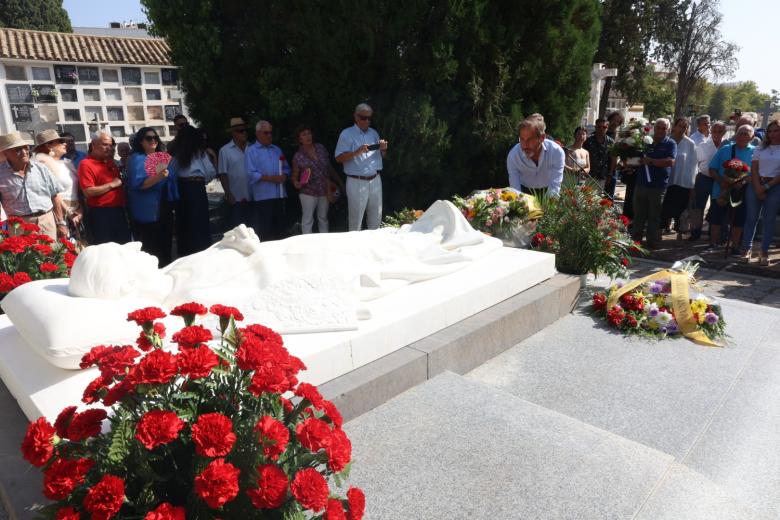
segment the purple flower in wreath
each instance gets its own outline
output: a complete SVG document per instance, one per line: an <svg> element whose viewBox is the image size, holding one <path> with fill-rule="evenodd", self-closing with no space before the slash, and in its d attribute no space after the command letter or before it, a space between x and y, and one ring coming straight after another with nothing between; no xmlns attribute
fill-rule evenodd
<svg viewBox="0 0 780 520"><path fill-rule="evenodd" d="M620 280L617 280L615 284L615 287L618 289L622 288L625 284L625 282Z"/></svg>
<svg viewBox="0 0 780 520"><path fill-rule="evenodd" d="M673 321L672 319L666 328L668 334L675 334L679 332L679 328L677 323L674 319Z"/></svg>
<svg viewBox="0 0 780 520"><path fill-rule="evenodd" d="M705 314L705 319L704 317L705 322L709 325L713 325L717 323L719 319L718 315L712 312L709 312Z"/></svg>
<svg viewBox="0 0 780 520"><path fill-rule="evenodd" d="M663 289L663 285L662 284L657 282L653 282L650 286L648 291L652 294L659 294L661 293Z"/></svg>

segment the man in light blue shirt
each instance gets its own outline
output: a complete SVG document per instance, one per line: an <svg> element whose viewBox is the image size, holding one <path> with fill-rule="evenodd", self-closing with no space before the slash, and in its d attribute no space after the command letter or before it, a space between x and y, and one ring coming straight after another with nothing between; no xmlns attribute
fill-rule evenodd
<svg viewBox="0 0 780 520"><path fill-rule="evenodd" d="M346 190L348 201L348 225L350 231L360 231L365 213L367 229L378 229L381 220L382 210L382 187L380 175L383 167L383 158L387 149L387 141L381 139L377 131L370 127L373 111L369 105L362 103L355 108L354 116L355 124L343 130L339 137L335 152L335 160L342 164L347 178Z"/></svg>
<svg viewBox="0 0 780 520"><path fill-rule="evenodd" d="M519 142L510 151L507 157L507 167L510 187L520 190L526 193L539 192L546 192L550 195L558 196L562 182L565 159L565 154L562 148L552 140L546 139L546 126L544 120L541 116L534 115L523 120L519 126Z"/></svg>
<svg viewBox="0 0 780 520"><path fill-rule="evenodd" d="M251 198L251 215L252 226L262 242L283 238L284 230L284 203L287 196L285 184L290 174L290 167L280 148L272 144L272 125L267 121L262 120L257 123L255 132L257 139L255 143L246 148L245 161Z"/></svg>

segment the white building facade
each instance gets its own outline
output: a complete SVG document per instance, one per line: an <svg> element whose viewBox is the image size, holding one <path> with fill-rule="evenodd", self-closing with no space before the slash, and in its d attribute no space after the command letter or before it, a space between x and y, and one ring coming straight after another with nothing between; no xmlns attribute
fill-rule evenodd
<svg viewBox="0 0 780 520"><path fill-rule="evenodd" d="M176 114L187 115L178 78L178 71L170 62L168 45L165 40L154 38L136 38L18 30L2 28L0 35L0 134L16 130L31 135L49 128L73 134L79 149L86 150L91 133L101 129L109 131L117 142L127 141L131 135L144 126L154 127L163 140L172 139L176 132L171 122Z"/></svg>

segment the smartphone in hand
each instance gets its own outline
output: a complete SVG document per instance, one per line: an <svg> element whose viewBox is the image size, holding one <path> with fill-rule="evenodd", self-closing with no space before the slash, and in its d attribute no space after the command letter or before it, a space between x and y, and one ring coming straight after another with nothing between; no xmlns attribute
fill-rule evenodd
<svg viewBox="0 0 780 520"><path fill-rule="evenodd" d="M378 150L380 147L380 143L376 142L378 143L375 143L367 146L369 151Z"/></svg>

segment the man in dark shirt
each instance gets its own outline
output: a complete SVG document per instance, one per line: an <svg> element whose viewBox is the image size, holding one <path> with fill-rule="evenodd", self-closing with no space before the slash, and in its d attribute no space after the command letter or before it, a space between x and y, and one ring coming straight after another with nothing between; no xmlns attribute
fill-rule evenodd
<svg viewBox="0 0 780 520"><path fill-rule="evenodd" d="M633 201L634 205L634 215L632 237L635 241L641 241L647 227L646 235L648 248L653 249L658 247L660 243L660 227L662 200L676 156L677 148L675 141L668 137L671 125L669 119L659 118L655 123L653 141L635 172L636 184Z"/></svg>
<svg viewBox="0 0 780 520"><path fill-rule="evenodd" d="M609 153L610 148L615 141L606 134L608 127L608 122L606 118L600 116L595 123L595 131L591 136L587 138L583 146L588 152L590 156L590 174L607 192L611 198L614 193L614 181L610 183L613 171L612 164L612 158Z"/></svg>

